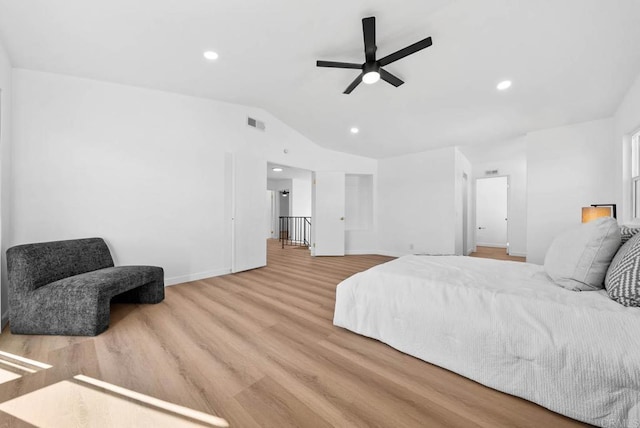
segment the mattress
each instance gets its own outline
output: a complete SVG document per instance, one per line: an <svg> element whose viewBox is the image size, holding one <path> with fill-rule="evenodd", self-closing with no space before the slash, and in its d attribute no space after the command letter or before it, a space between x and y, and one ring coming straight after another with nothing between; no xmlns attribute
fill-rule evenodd
<svg viewBox="0 0 640 428"><path fill-rule="evenodd" d="M640 426L640 308L627 308L609 299L605 291L574 292L554 285L540 265L466 257L446 256L412 256L403 257L354 275L337 285L334 324L385 343L403 352L452 371L490 387L531 401L574 419L604 427Z"/></svg>

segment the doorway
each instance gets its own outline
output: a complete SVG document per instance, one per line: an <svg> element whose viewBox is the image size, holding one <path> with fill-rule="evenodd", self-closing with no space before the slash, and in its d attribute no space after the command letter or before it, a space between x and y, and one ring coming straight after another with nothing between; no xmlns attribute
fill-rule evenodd
<svg viewBox="0 0 640 428"><path fill-rule="evenodd" d="M509 241L508 240L508 232L509 176L500 176L499 177L479 178L476 181L476 246L485 247L505 248L508 254Z"/></svg>
<svg viewBox="0 0 640 428"><path fill-rule="evenodd" d="M267 166L267 191L273 195L274 204L270 216L270 237L281 241L285 245L293 245L308 246L310 235L309 227L311 219L312 177L312 172L308 170L269 162Z"/></svg>

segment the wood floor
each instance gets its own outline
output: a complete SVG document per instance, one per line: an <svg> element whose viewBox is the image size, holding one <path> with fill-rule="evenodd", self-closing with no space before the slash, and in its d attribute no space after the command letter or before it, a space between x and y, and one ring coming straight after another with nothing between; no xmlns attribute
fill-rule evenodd
<svg viewBox="0 0 640 428"><path fill-rule="evenodd" d="M333 326L332 321L336 284L352 274L390 259L382 256L353 256L330 258L310 258L307 250L278 247L277 241L269 241L267 267L243 273L225 276L168 287L165 302L157 305L112 305L110 329L96 338L13 336L6 328L0 337L0 350L48 363L54 366L0 385L0 402L71 377L80 373L171 402L223 417L234 427L570 427L585 426L521 399L492 390L448 371L401 353L386 345ZM4 426L14 426L6 415Z"/></svg>
<svg viewBox="0 0 640 428"><path fill-rule="evenodd" d="M476 251L470 254L471 257L489 258L489 259L506 260L523 262L527 261L525 257L512 256L507 254L506 248L486 247L481 246L477 246Z"/></svg>

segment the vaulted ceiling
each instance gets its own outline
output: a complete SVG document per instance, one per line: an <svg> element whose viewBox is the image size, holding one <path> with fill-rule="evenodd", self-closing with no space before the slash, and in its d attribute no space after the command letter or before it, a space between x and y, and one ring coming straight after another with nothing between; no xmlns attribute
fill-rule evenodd
<svg viewBox="0 0 640 428"><path fill-rule="evenodd" d="M266 109L322 147L373 157L384 157L450 145L501 141L537 129L611 116L640 69L640 0L403 0L340 1L258 0L0 0L0 34L15 67L79 76L255 106ZM383 82L359 86L350 96L341 93L357 74L357 70L322 69L314 67L316 59L363 62L362 17L376 15L379 58L430 35L435 45L385 68L407 82L397 89ZM496 84L505 78L514 81L509 91L496 92ZM213 63L202 59L204 50L218 51L220 58ZM355 125L361 130L355 136L348 131Z"/></svg>

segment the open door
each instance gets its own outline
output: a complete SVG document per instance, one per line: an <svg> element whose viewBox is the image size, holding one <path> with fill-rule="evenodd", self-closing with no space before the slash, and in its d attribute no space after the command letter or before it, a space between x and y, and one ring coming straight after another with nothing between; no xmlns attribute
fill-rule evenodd
<svg viewBox="0 0 640 428"><path fill-rule="evenodd" d="M311 255L316 256L344 256L345 252L345 172L314 172L313 176L312 197L312 242Z"/></svg>
<svg viewBox="0 0 640 428"><path fill-rule="evenodd" d="M265 195L265 191L267 187L266 168L266 161L248 155L234 154L232 165L232 261L232 272L237 272L265 266L266 262L266 240L265 233L268 223Z"/></svg>

